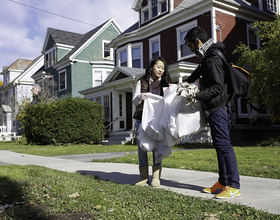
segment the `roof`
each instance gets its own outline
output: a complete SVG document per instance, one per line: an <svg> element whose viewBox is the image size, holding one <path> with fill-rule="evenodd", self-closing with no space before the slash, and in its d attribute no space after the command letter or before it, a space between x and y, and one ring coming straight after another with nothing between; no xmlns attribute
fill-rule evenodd
<svg viewBox="0 0 280 220"><path fill-rule="evenodd" d="M76 33L60 30L52 28L48 28L49 33L50 33L53 38L55 42L55 43L60 44L64 44L72 46L75 46L81 39L81 38L85 35Z"/></svg>
<svg viewBox="0 0 280 220"><path fill-rule="evenodd" d="M6 70L8 69L19 70L23 70L32 63L32 60L22 59L18 59L8 67L7 66Z"/></svg>
<svg viewBox="0 0 280 220"><path fill-rule="evenodd" d="M80 47L96 33L109 21L107 21L105 22L94 29L90 31L83 35L83 36L76 44L74 49L73 49L63 57L60 61L56 63L56 65L60 63L62 63L70 58L70 56L76 52Z"/></svg>
<svg viewBox="0 0 280 220"><path fill-rule="evenodd" d="M119 70L121 72L125 73L126 75L135 76L143 75L145 73L145 69L137 68L128 67L122 66L116 66L115 69Z"/></svg>

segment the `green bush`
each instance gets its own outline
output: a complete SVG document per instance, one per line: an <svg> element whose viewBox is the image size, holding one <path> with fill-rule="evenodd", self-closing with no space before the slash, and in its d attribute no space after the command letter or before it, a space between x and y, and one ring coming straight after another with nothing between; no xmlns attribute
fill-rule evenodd
<svg viewBox="0 0 280 220"><path fill-rule="evenodd" d="M97 144L101 143L102 137L102 132L104 127L103 122L103 108L101 104L80 98L67 98L67 99L54 102L50 104L39 104L30 106L27 108L24 116L24 134L27 140L27 143L42 144L58 144L72 143L76 144L78 143Z"/></svg>

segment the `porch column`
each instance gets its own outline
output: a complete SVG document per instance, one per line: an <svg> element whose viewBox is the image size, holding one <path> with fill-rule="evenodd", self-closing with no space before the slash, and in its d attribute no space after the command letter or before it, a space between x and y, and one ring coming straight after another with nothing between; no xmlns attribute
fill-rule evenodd
<svg viewBox="0 0 280 220"><path fill-rule="evenodd" d="M132 55L131 44L128 44L127 47L127 67L132 67Z"/></svg>
<svg viewBox="0 0 280 220"><path fill-rule="evenodd" d="M112 111L112 121L116 119L118 116L119 118L119 99L118 95L119 93L117 91L113 90L112 92L111 90L112 96L112 107L111 105ZM118 131L120 129L119 126L119 120L116 120L113 124L113 131Z"/></svg>
<svg viewBox="0 0 280 220"><path fill-rule="evenodd" d="M136 109L136 107L132 102L132 123L133 121L132 126L134 129L135 119L133 119L133 116ZM134 97L136 84L134 83L130 83L130 87L132 90L132 99Z"/></svg>

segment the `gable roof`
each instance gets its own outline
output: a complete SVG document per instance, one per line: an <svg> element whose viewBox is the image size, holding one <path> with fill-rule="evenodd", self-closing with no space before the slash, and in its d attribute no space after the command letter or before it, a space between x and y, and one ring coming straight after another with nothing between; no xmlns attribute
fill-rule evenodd
<svg viewBox="0 0 280 220"><path fill-rule="evenodd" d="M102 84L103 84L107 83L112 82L116 79L120 79L128 77L136 77L141 76L145 74L145 69L137 68L128 67L122 66L116 66L114 69L108 76L104 81Z"/></svg>
<svg viewBox="0 0 280 220"><path fill-rule="evenodd" d="M9 70L21 70L23 71L26 67L32 63L32 60L22 59L17 59L16 61L9 66L4 69Z"/></svg>
<svg viewBox="0 0 280 220"><path fill-rule="evenodd" d="M70 46L74 47L81 39L84 35L82 34L72 32L61 30L56 29L52 28L48 28L47 31L44 42L43 47L43 51L45 51L48 41L51 35L56 45L57 44L61 44Z"/></svg>
<svg viewBox="0 0 280 220"><path fill-rule="evenodd" d="M10 85L14 84L14 82L18 81L20 79L25 76L27 72L31 70L33 67L34 69L33 65L34 67L37 63L42 62L42 67L43 65L43 55L41 55L39 56L33 60L26 60L24 61L29 61L31 62L26 62L25 64L29 63L30 64L26 65L24 69L21 69L22 71L19 75L15 77L16 78L11 81L11 82L6 84L1 87L2 88L8 87ZM22 59L18 59L15 63L19 60L23 60Z"/></svg>
<svg viewBox="0 0 280 220"><path fill-rule="evenodd" d="M71 51L64 56L61 60L54 65L54 66L58 66L68 60L73 56L74 56L81 50L82 50L84 45L91 39L104 27L106 27L106 25L109 25L112 21L117 28L120 33L122 32L121 28L118 26L114 20L115 19L110 19L95 28L92 30L83 35L83 36L80 40Z"/></svg>

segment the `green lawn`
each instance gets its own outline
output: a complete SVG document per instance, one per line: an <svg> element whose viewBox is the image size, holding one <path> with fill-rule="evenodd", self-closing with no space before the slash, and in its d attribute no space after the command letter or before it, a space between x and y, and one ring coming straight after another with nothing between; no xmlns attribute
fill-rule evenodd
<svg viewBox="0 0 280 220"><path fill-rule="evenodd" d="M205 219L280 219L280 215L275 215L246 206L224 202L218 202L214 200L205 200L151 187L138 187L99 180L93 176L58 171L47 168L30 165L25 166L9 165L0 166L0 202L1 206L10 205L0 215L0 220L21 219L58 219L62 220L81 219ZM279 151L279 142L260 146L234 146L236 153L240 174L268 178L275 178L280 179L279 165L280 160ZM217 172L217 161L215 151L210 145L182 145L174 147L174 149L184 149L180 151L175 151L163 161L163 166L181 169L187 169ZM136 151L137 147L133 145L118 145L112 146L90 145L48 146L25 145L17 142L0 142L0 150L11 150L16 152L47 156L86 153L94 153L118 151L127 152ZM133 153L126 156L103 161L133 163L138 163L137 154ZM149 155L150 160L152 155Z"/></svg>

